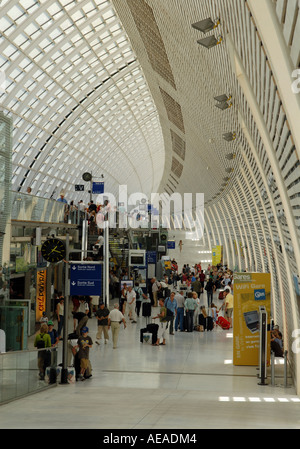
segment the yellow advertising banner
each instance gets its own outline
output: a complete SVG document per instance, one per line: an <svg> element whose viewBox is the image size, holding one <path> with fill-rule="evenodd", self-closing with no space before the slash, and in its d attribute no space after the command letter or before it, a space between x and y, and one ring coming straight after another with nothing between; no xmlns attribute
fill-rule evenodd
<svg viewBox="0 0 300 449"><path fill-rule="evenodd" d="M212 265L215 266L216 266L221 263L222 265L223 261L223 246L217 245L219 246L213 246L212 249Z"/></svg>
<svg viewBox="0 0 300 449"><path fill-rule="evenodd" d="M164 261L164 266L166 270L171 270L171 261Z"/></svg>
<svg viewBox="0 0 300 449"><path fill-rule="evenodd" d="M255 366L259 365L259 349L260 343L259 320L259 314L260 306L264 306L268 315L268 328L269 330L271 306L271 277L270 273L244 273L234 273L234 310L233 325L233 364L238 366L242 365L247 366ZM267 344L267 363L269 366L270 360L270 331L267 332L268 337Z"/></svg>
<svg viewBox="0 0 300 449"><path fill-rule="evenodd" d="M43 312L46 311L46 270L40 270L42 271L37 271L37 275L36 294L36 321L39 321L42 316Z"/></svg>

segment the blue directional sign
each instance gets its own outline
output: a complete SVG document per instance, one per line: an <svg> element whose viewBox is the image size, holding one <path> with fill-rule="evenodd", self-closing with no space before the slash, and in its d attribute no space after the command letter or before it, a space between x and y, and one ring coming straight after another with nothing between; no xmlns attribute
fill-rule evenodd
<svg viewBox="0 0 300 449"><path fill-rule="evenodd" d="M148 251L147 254L147 263L150 264L156 264L157 260L157 255L156 251Z"/></svg>
<svg viewBox="0 0 300 449"><path fill-rule="evenodd" d="M102 293L102 265L100 264L76 263L72 263L70 267L70 295L89 296L100 296Z"/></svg>
<svg viewBox="0 0 300 449"><path fill-rule="evenodd" d="M95 194L103 194L104 192L104 182L93 182L92 187L92 193Z"/></svg>

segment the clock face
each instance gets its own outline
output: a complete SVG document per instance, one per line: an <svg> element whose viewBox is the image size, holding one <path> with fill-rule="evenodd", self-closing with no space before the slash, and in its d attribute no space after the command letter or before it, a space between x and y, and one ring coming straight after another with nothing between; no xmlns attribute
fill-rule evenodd
<svg viewBox="0 0 300 449"><path fill-rule="evenodd" d="M66 249L64 243L60 240L56 238L50 238L45 241L42 246L41 251L42 255L46 261L54 263L58 262L64 259L66 255Z"/></svg>

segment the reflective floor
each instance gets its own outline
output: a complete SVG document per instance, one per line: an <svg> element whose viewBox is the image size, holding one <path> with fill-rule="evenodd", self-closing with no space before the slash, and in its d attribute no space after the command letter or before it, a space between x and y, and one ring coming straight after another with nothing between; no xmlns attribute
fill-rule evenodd
<svg viewBox="0 0 300 449"><path fill-rule="evenodd" d="M93 346L90 357L93 369L92 378L75 384L62 385L4 405L0 406L0 429L7 429L160 429L261 429L300 428L300 400L292 386L283 388L282 366L276 366L276 386L271 386L270 376L266 386L258 386L257 367L235 367L232 363L232 332L215 329L211 332L176 333L168 336L166 346L155 347L139 342L139 329L145 326L145 318L138 318L138 324L130 323L125 331L121 325L118 349L113 349L112 342ZM96 318L91 318L88 323L91 337L95 341L96 329ZM58 350L61 358L62 342Z"/></svg>

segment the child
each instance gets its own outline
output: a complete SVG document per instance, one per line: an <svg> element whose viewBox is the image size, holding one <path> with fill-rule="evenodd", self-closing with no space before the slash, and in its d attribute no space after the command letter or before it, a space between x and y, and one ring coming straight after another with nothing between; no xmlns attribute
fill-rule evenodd
<svg viewBox="0 0 300 449"><path fill-rule="evenodd" d="M42 312L42 316L39 321L40 321L40 324L44 324L42 323L48 324L48 319L46 315L46 312L44 312L46 311Z"/></svg>
<svg viewBox="0 0 300 449"><path fill-rule="evenodd" d="M76 348L78 348L78 357L80 361L80 377L82 381L85 380L84 374L89 367L89 349L92 348L93 342L90 336L88 336L89 329L86 326L81 329L81 335L78 339Z"/></svg>
<svg viewBox="0 0 300 449"><path fill-rule="evenodd" d="M213 302L211 305L211 315L213 319L214 324L214 326L217 320L217 316L218 312L216 307Z"/></svg>

